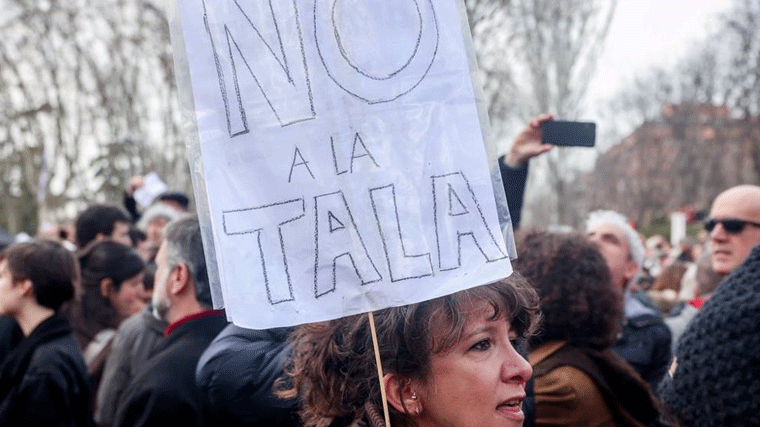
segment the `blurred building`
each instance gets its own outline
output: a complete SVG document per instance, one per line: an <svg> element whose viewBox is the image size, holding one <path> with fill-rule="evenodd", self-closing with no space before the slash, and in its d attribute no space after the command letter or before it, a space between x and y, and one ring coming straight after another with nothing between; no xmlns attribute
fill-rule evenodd
<svg viewBox="0 0 760 427"><path fill-rule="evenodd" d="M665 217L672 211L688 207L698 210L708 209L713 198L726 188L743 183L760 183L760 117L745 119L732 119L728 107L699 104L666 104L657 120L644 123L629 136L597 159L595 170L582 178L581 185L588 189L586 201L591 209L601 208L614 209L624 213L639 225L647 225L654 219Z"/></svg>

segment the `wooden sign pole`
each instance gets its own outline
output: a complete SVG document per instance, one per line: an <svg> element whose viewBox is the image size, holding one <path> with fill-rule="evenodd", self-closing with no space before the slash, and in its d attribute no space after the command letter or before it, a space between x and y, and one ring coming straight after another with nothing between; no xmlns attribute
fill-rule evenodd
<svg viewBox="0 0 760 427"><path fill-rule="evenodd" d="M376 363L380 385L382 403L385 419L385 423L386 427L391 427L385 387L383 378L384 376L382 368L379 348L373 312L368 312L370 326L375 356Z"/></svg>

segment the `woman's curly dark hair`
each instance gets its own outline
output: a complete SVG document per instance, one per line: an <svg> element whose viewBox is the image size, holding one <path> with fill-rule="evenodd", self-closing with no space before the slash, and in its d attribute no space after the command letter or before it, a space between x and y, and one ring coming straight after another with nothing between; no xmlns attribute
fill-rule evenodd
<svg viewBox="0 0 760 427"><path fill-rule="evenodd" d="M278 395L283 398L301 397L301 419L306 427L326 427L332 425L348 425L353 421L372 414L367 412L369 407L382 408L381 396L369 323L367 313L326 322L299 326L292 335L292 364L287 368L288 380L279 383ZM408 380L426 380L430 371L430 355L446 352L458 343L463 334L469 315L464 308L475 302L485 301L494 309L492 318L509 320L512 328L520 337L527 337L535 330L539 315L537 295L526 281L516 274L509 278L492 284L474 288L425 302L381 310L374 313L383 372L396 374ZM416 425L411 418L389 406L393 426L404 427Z"/></svg>
<svg viewBox="0 0 760 427"><path fill-rule="evenodd" d="M533 231L518 235L517 244L518 258L514 263L514 268L533 284L539 295L543 321L540 332L529 340L532 348L551 340L563 340L578 346L604 349L613 345L622 326L623 314L623 305L621 291L612 285L610 272L605 260L595 245L579 234L553 233L542 231Z"/></svg>

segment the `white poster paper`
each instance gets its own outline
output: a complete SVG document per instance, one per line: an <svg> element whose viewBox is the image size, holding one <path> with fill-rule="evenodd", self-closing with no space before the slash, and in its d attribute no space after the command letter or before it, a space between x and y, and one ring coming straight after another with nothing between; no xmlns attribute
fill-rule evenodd
<svg viewBox="0 0 760 427"><path fill-rule="evenodd" d="M670 215L671 228L670 239L671 246L676 247L681 243L681 241L687 237L687 217L685 213L681 212L672 212Z"/></svg>
<svg viewBox="0 0 760 427"><path fill-rule="evenodd" d="M178 5L194 103L200 157L206 192L195 198L207 198L214 246L225 307L232 321L247 328L265 328L325 320L387 307L418 302L498 280L511 274L508 251L500 230L490 172L463 33L459 0L237 0L184 0Z"/></svg>
<svg viewBox="0 0 760 427"><path fill-rule="evenodd" d="M167 191L168 187L155 172L149 172L143 179L143 185L134 192L133 196L136 201L141 207L146 208L151 205L158 195Z"/></svg>

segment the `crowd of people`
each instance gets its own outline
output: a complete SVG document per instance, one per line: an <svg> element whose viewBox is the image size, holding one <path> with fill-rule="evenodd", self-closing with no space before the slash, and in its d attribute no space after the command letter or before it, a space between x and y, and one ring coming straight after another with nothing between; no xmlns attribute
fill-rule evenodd
<svg viewBox="0 0 760 427"><path fill-rule="evenodd" d="M509 278L428 301L320 323L266 330L250 330L228 323L224 310L213 309L199 221L193 214L187 195L166 192L141 214L128 191L122 207L105 203L88 206L73 222L74 230L11 244L0 254L0 425L5 426L303 426L312 427L371 426L466 427L527 426L760 426L760 245L760 187L747 185L727 189L714 200L701 237L670 249L664 238L643 239L622 214L611 211L593 211L582 230L563 232L519 228L521 202L530 159L552 149L540 141L540 126L553 116L536 117L515 139L509 153L498 159L516 234L518 257ZM376 329L378 362L370 328Z"/></svg>

